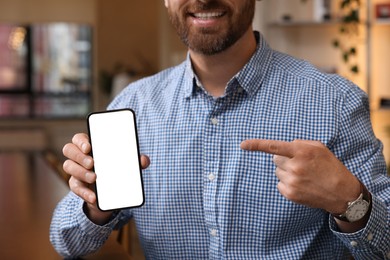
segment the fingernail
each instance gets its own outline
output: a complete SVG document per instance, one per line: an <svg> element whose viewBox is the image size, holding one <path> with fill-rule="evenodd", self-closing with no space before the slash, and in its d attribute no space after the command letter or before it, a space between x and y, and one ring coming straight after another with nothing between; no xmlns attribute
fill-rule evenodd
<svg viewBox="0 0 390 260"><path fill-rule="evenodd" d="M81 147L83 152L86 152L87 148L87 144L86 143L82 143Z"/></svg>
<svg viewBox="0 0 390 260"><path fill-rule="evenodd" d="M90 168L92 163L92 162L91 158L88 157L84 159L83 162L84 166L88 168Z"/></svg>
<svg viewBox="0 0 390 260"><path fill-rule="evenodd" d="M86 171L85 177L88 183L91 183L95 181L94 177L95 177L93 173L87 172Z"/></svg>

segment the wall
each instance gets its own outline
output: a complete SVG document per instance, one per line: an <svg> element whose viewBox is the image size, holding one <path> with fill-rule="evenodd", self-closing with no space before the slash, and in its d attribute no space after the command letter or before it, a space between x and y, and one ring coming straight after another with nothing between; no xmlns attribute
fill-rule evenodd
<svg viewBox="0 0 390 260"><path fill-rule="evenodd" d="M181 41L175 31L169 20L168 14L166 9L162 1L160 1L159 8L159 35L160 39L159 52L159 70L181 63L185 58L187 53L187 49L185 45Z"/></svg>
<svg viewBox="0 0 390 260"><path fill-rule="evenodd" d="M98 9L97 10L97 36L98 62L97 67L98 73L104 72L115 73L115 68L117 64L123 64L127 69L136 71L137 76L146 75L156 72L158 68L159 58L158 54L159 38L158 28L159 14L159 6L163 5L163 1L157 0L139 1L117 0L97 0ZM108 96L103 96L99 102L98 107L100 109L104 108L110 100Z"/></svg>
<svg viewBox="0 0 390 260"><path fill-rule="evenodd" d="M95 24L96 8L95 0L41 0L0 0L0 21L19 22L46 22L59 21L78 22Z"/></svg>
<svg viewBox="0 0 390 260"><path fill-rule="evenodd" d="M372 20L371 27L371 50L370 54L371 62L371 73L370 77L371 87L371 92L372 118L374 125L374 130L379 139L384 143L384 153L388 163L390 166L390 109L380 109L379 104L380 98L385 98L390 99L390 79L389 75L390 59L390 19L386 22L382 23L377 22L375 18L375 4L382 3L389 3L390 1L378 0L372 0L373 5L371 9Z"/></svg>
<svg viewBox="0 0 390 260"><path fill-rule="evenodd" d="M389 47L390 41L390 18L387 22L381 23L376 21L375 16L375 8L374 5L371 9L372 17L373 17L371 25L371 47L372 45L370 56L371 54L371 73L372 97L371 101L373 102L374 108L379 108L379 98L385 98L390 99L390 79L389 75L390 57L390 51ZM390 3L390 1L378 0L372 0L373 5L381 3Z"/></svg>
<svg viewBox="0 0 390 260"><path fill-rule="evenodd" d="M159 43L158 26L159 13L158 12L159 5L163 5L163 2L158 0L140 1L116 0L97 0L98 8L97 13L98 31L99 69L112 70L116 63L120 62L133 68L138 71L150 70L155 71L155 67L158 62L158 51L157 47Z"/></svg>

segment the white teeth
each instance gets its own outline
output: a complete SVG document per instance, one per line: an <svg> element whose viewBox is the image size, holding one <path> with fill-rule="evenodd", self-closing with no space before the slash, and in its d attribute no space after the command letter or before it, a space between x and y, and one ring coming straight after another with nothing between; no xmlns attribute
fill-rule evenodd
<svg viewBox="0 0 390 260"><path fill-rule="evenodd" d="M193 15L197 18L202 19L207 19L216 18L222 16L223 13L219 12L215 12L211 13L196 13Z"/></svg>

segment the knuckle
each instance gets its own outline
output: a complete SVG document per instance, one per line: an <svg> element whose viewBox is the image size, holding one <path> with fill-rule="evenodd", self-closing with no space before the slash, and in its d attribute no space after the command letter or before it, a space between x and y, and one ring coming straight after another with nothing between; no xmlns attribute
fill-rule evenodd
<svg viewBox="0 0 390 260"><path fill-rule="evenodd" d="M83 190L82 186L80 184L81 182L77 180L77 179L72 176L69 180L69 186L72 192L76 194L78 196L83 199L83 194L82 190Z"/></svg>
<svg viewBox="0 0 390 260"><path fill-rule="evenodd" d="M65 144L62 150L63 155L68 156L69 154L70 149L71 151L72 144L70 143L66 143L68 144Z"/></svg>
<svg viewBox="0 0 390 260"><path fill-rule="evenodd" d="M294 176L300 175L301 171L301 168L299 164L291 164L290 169L290 171L293 177Z"/></svg>
<svg viewBox="0 0 390 260"><path fill-rule="evenodd" d="M84 133L78 133L74 135L72 139L72 143L76 144L76 145L82 142L84 142L88 140L88 135Z"/></svg>
<svg viewBox="0 0 390 260"><path fill-rule="evenodd" d="M283 157L278 155L273 155L272 160L274 163L274 164L278 166L279 165L283 163Z"/></svg>
<svg viewBox="0 0 390 260"><path fill-rule="evenodd" d="M289 166L289 170L294 181L299 181L299 176L300 177L304 176L304 175L307 171L306 166L307 168L307 163L304 164L299 161L295 160L296 161L291 162ZM297 177L298 179L296 179Z"/></svg>
<svg viewBox="0 0 390 260"><path fill-rule="evenodd" d="M73 176L69 179L68 184L69 186L72 191L74 191L76 186L75 180Z"/></svg>
<svg viewBox="0 0 390 260"><path fill-rule="evenodd" d="M285 190L284 191L284 195L288 200L296 202L300 201L297 199L299 199L297 194L293 189L289 188Z"/></svg>
<svg viewBox="0 0 390 260"><path fill-rule="evenodd" d="M282 176L280 168L277 167L275 170L275 175L279 180L283 177Z"/></svg>
<svg viewBox="0 0 390 260"><path fill-rule="evenodd" d="M67 173L71 172L70 171L70 167L71 161L70 160L66 160L65 162L64 160L63 166L63 170Z"/></svg>
<svg viewBox="0 0 390 260"><path fill-rule="evenodd" d="M70 181L74 184L72 185L78 185L78 181L80 181L80 170L78 169L78 165L73 162L74 161L68 160L66 161L65 161L63 166L64 170L67 174L71 176L69 180Z"/></svg>
<svg viewBox="0 0 390 260"><path fill-rule="evenodd" d="M82 163L85 157L86 156L82 153L77 153L75 157L76 157L76 160L79 164Z"/></svg>
<svg viewBox="0 0 390 260"><path fill-rule="evenodd" d="M72 143L76 144L77 142L78 144L78 139L80 138L80 134L78 133L76 134L72 137Z"/></svg>
<svg viewBox="0 0 390 260"><path fill-rule="evenodd" d="M268 148L270 152L274 154L278 154L278 146L273 143L274 142L269 142L268 144Z"/></svg>

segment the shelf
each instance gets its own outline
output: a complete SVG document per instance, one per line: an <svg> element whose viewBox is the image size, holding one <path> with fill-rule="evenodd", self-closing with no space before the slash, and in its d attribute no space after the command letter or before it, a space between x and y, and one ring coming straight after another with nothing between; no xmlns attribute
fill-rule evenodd
<svg viewBox="0 0 390 260"><path fill-rule="evenodd" d="M374 21L374 25L379 25L390 26L390 18L383 19L379 18L380 19L375 19Z"/></svg>
<svg viewBox="0 0 390 260"><path fill-rule="evenodd" d="M77 92L75 93L34 93L30 94L28 93L21 95L0 95L0 105L1 103L0 119L8 119L12 117L19 118L43 118L54 119L59 118L84 117L90 110L91 106L91 102L89 93L83 93Z"/></svg>
<svg viewBox="0 0 390 260"><path fill-rule="evenodd" d="M331 26L338 25L341 23L338 21L325 21L321 22L315 21L274 21L276 22L272 22L268 25L276 27L289 27L310 26Z"/></svg>

